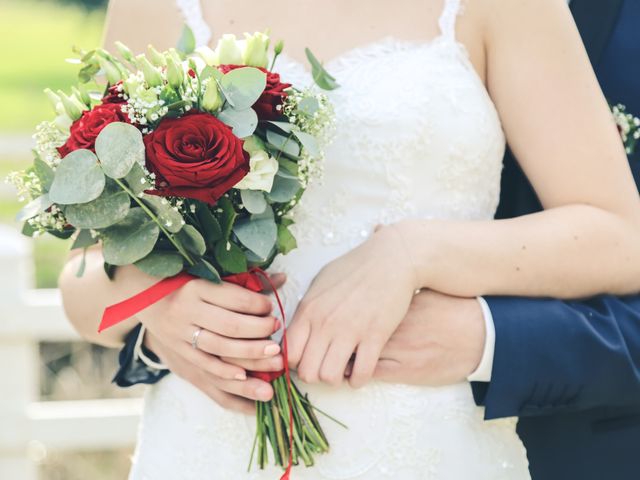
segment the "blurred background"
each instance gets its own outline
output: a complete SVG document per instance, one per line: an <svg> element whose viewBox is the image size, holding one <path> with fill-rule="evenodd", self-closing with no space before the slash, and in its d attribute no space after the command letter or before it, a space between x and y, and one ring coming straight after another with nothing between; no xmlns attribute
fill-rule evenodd
<svg viewBox="0 0 640 480"><path fill-rule="evenodd" d="M45 87L68 90L78 72L76 66L66 62L74 45L86 49L100 45L107 0L0 0L0 190L0 284L5 294L0 293L0 374L4 376L0 389L0 480L82 480L125 479L128 471L136 419L137 401L122 397L140 397L141 389L121 390L109 384L117 363L116 353L73 339L73 333L65 326L56 292L45 290L55 288L58 274L68 252L69 242L48 236L36 239L15 238L19 227L14 218L20 206L12 186L3 181L9 172L25 168L31 160L32 133L38 122L52 117L52 110L42 91ZM77 417L73 424L63 420L69 416ZM108 403L100 399L121 399Z"/></svg>

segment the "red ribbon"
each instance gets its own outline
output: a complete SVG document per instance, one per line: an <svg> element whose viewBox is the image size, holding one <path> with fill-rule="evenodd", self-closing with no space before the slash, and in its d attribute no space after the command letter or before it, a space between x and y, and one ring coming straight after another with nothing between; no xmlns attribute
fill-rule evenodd
<svg viewBox="0 0 640 480"><path fill-rule="evenodd" d="M284 369L277 372L261 372L249 371L249 375L270 383L284 374L286 378L289 409L289 452L288 465L280 480L289 480L293 462L293 410L292 387L288 359L288 349L286 333L286 321L284 308L276 289L267 273L260 268L254 267L248 272L227 276L222 279L227 282L233 283L256 292L262 291L263 287L260 276L268 283L274 293L280 311L283 331L282 346ZM97 331L101 332L133 316L177 290L190 281L199 277L183 272L175 276L164 279L130 298L106 308Z"/></svg>

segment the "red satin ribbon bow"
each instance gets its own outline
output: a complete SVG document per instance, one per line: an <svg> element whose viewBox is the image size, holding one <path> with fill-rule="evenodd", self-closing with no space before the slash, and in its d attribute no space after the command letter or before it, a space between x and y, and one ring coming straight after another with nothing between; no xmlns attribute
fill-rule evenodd
<svg viewBox="0 0 640 480"><path fill-rule="evenodd" d="M250 376L260 379L269 383L285 374L287 382L287 391L289 403L289 454L288 465L280 480L289 480L293 462L293 408L292 390L288 359L288 349L286 333L286 320L283 305L275 287L266 272L259 268L255 267L248 272L228 276L223 278L224 281L238 285L255 292L263 291L263 285L260 279L261 276L273 290L281 316L283 332L282 347L284 369L277 372L248 372ZM183 272L175 276L164 279L130 298L106 308L103 315L97 332L101 332L135 315L183 286L190 281L199 278L185 272Z"/></svg>

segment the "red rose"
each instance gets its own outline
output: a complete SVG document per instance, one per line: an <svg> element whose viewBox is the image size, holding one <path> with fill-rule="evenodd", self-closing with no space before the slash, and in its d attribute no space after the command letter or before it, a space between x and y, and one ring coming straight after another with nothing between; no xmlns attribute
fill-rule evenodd
<svg viewBox="0 0 640 480"><path fill-rule="evenodd" d="M186 197L213 204L245 176L249 171L249 156L243 149L243 142L233 134L230 128L211 114L196 112L179 118L164 118L156 130L143 138L146 148L146 162L148 170L156 175L156 190L148 192L156 195Z"/></svg>
<svg viewBox="0 0 640 480"><path fill-rule="evenodd" d="M102 100L102 104L111 103L124 103L125 101L122 95L123 95L122 90L121 92L123 82L120 81L115 84L109 87L105 95Z"/></svg>
<svg viewBox="0 0 640 480"><path fill-rule="evenodd" d="M260 120L276 120L283 114L279 109L288 95L284 90L292 86L290 84L281 82L279 74L271 72L261 67L253 67L258 69L267 74L267 81L265 89L261 96L253 106ZM245 68L245 66L239 65L221 65L217 68L223 73L240 68Z"/></svg>
<svg viewBox="0 0 640 480"><path fill-rule="evenodd" d="M65 144L57 148L60 154L63 158L72 151L79 149L87 149L94 151L96 138L105 126L114 122L129 122L128 116L121 111L121 104L113 103L99 104L91 110L87 110L83 111L82 116L71 125L70 130L70 135Z"/></svg>

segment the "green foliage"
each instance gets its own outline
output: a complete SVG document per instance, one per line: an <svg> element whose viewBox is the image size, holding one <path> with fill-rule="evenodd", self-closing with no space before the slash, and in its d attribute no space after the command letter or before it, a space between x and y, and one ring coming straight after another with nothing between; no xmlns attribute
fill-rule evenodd
<svg viewBox="0 0 640 480"><path fill-rule="evenodd" d="M190 54L195 50L196 46L196 42L195 37L193 32L190 27L186 24L183 28L182 32L177 44L176 49L186 55Z"/></svg>
<svg viewBox="0 0 640 480"><path fill-rule="evenodd" d="M48 194L44 194L30 202L21 209L16 216L16 221L21 222L31 218L43 212L53 204L53 203L50 199Z"/></svg>
<svg viewBox="0 0 640 480"><path fill-rule="evenodd" d="M245 67L232 70L225 74L219 82L222 91L228 103L236 110L245 110L250 108L258 99L262 94L266 86L266 74L257 68Z"/></svg>
<svg viewBox="0 0 640 480"><path fill-rule="evenodd" d="M302 187L298 178L285 171L284 169L280 168L275 177L272 189L266 196L273 202L280 203L285 203L294 199Z"/></svg>
<svg viewBox="0 0 640 480"><path fill-rule="evenodd" d="M164 278L173 276L181 272L183 268L183 258L180 254L172 252L155 251L138 261L134 265L147 274L155 277Z"/></svg>
<svg viewBox="0 0 640 480"><path fill-rule="evenodd" d="M306 48L305 53L312 68L312 76L315 83L321 88L325 90L333 90L339 87L339 85L336 81L336 79L327 72L320 62L311 51L310 49Z"/></svg>
<svg viewBox="0 0 640 480"><path fill-rule="evenodd" d="M203 236L191 225L185 225L178 234L177 237L183 247L188 251L199 256L205 255L206 250L206 246Z"/></svg>
<svg viewBox="0 0 640 480"><path fill-rule="evenodd" d="M258 124L258 118L256 112L251 108L247 108L243 110L238 110L231 107L223 110L219 113L218 118L221 121L232 128L234 134L240 138L245 138L251 136L254 132Z"/></svg>
<svg viewBox="0 0 640 480"><path fill-rule="evenodd" d="M103 253L105 261L112 265L126 265L131 264L145 257L153 250L160 233L159 228L141 208L136 207L129 210L128 214L123 221L101 232L103 241Z"/></svg>
<svg viewBox="0 0 640 480"><path fill-rule="evenodd" d="M295 238L286 225L280 224L277 228L277 244L279 252L285 255L297 247L297 242Z"/></svg>
<svg viewBox="0 0 640 480"><path fill-rule="evenodd" d="M108 183L106 188L98 198L88 203L71 205L67 206L64 211L65 216L69 222L75 227L89 229L99 229L106 228L122 220L126 217L129 210L130 202L129 195L112 183Z"/></svg>
<svg viewBox="0 0 640 480"><path fill-rule="evenodd" d="M254 253L263 261L268 258L276 243L277 235L277 228L271 208L268 208L264 213L240 219L233 227L233 231L243 245Z"/></svg>
<svg viewBox="0 0 640 480"><path fill-rule="evenodd" d="M198 277L206 279L214 283L221 283L221 278L217 270L213 265L203 258L201 258L196 264L188 269L189 273Z"/></svg>
<svg viewBox="0 0 640 480"><path fill-rule="evenodd" d="M200 229L208 246L212 246L220 239L222 238L222 229L218 221L212 213L209 206L205 203L201 202L196 202L196 217L200 225Z"/></svg>
<svg viewBox="0 0 640 480"><path fill-rule="evenodd" d="M267 130L266 137L268 142L271 146L289 156L298 157L300 153L300 148L297 142L293 139L293 135L285 136L279 134L271 130Z"/></svg>
<svg viewBox="0 0 640 480"><path fill-rule="evenodd" d="M94 238L91 234L90 230L86 229L80 229L70 249L85 248L94 245L98 243L98 237Z"/></svg>
<svg viewBox="0 0 640 480"><path fill-rule="evenodd" d="M50 199L55 203L63 205L86 203L99 197L105 186L105 177L96 157L90 150L81 149L69 153L60 163L56 171L49 193Z"/></svg>
<svg viewBox="0 0 640 480"><path fill-rule="evenodd" d="M184 220L181 214L164 198L153 195L144 195L141 200L146 205L151 209L158 218L160 222L166 230L172 233L178 233L183 227Z"/></svg>
<svg viewBox="0 0 640 480"><path fill-rule="evenodd" d="M96 140L95 145L96 154L100 161L101 166L105 174L110 177L118 179L126 176L136 163L143 164L145 160L145 147L141 133L135 126L122 122L114 122L109 124L101 131Z"/></svg>
<svg viewBox="0 0 640 480"><path fill-rule="evenodd" d="M233 274L239 273L247 271L247 260L242 250L236 245L230 242L220 241L215 245L214 252L215 259L222 268L227 272Z"/></svg>
<svg viewBox="0 0 640 480"><path fill-rule="evenodd" d="M249 212L253 214L259 214L264 213L267 207L267 203L263 192L254 190L241 190L241 199L245 209Z"/></svg>

